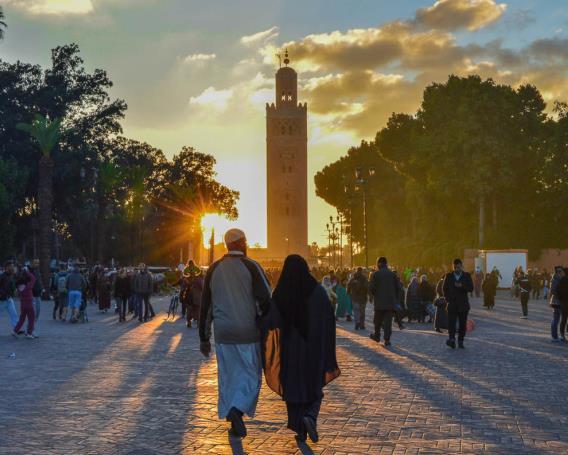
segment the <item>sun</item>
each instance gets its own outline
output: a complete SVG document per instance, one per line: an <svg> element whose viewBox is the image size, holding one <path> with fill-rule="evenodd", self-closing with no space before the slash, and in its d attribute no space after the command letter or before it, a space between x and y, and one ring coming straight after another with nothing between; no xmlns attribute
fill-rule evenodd
<svg viewBox="0 0 568 455"><path fill-rule="evenodd" d="M201 227L203 234L203 242L205 246L209 246L211 235L214 229L215 235L215 243L220 243L223 241L223 237L226 231L232 228L239 227L237 222L229 220L225 216L215 213L208 214L205 214L201 219Z"/></svg>

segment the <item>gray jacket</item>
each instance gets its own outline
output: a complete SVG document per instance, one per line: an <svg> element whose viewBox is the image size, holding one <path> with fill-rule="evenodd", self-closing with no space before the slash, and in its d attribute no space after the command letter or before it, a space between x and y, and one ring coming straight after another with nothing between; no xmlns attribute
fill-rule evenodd
<svg viewBox="0 0 568 455"><path fill-rule="evenodd" d="M82 291L86 286L86 282L83 276L80 272L76 271L71 271L73 272L69 273L66 279L66 288L68 292L73 291Z"/></svg>
<svg viewBox="0 0 568 455"><path fill-rule="evenodd" d="M271 290L264 271L259 264L243 255L231 252L210 266L206 276L201 301L199 332L201 341L209 341L211 334L211 326L213 322L215 341L221 344L248 344L260 341L260 334L257 324L257 317L268 309L271 296Z"/></svg>
<svg viewBox="0 0 568 455"><path fill-rule="evenodd" d="M381 267L378 271L374 272L370 280L369 287L369 294L374 303L375 310L394 310L395 306L399 298L399 287L398 280L395 274L386 267Z"/></svg>
<svg viewBox="0 0 568 455"><path fill-rule="evenodd" d="M152 293L153 289L153 281L151 273L147 271L142 271L134 276L134 292L137 294L148 295Z"/></svg>

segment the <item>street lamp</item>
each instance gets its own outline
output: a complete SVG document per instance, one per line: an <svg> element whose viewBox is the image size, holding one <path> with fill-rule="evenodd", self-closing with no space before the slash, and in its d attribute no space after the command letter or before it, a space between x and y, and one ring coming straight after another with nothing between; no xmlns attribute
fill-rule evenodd
<svg viewBox="0 0 568 455"><path fill-rule="evenodd" d="M367 184L370 178L375 175L375 168L370 166L367 170L362 167L357 167L355 172L356 182L363 191L363 214L364 234L365 256L365 267L368 268L368 236L367 213Z"/></svg>
<svg viewBox="0 0 568 455"><path fill-rule="evenodd" d="M331 241L333 233L333 231L329 223L326 223L326 229L328 236L328 266L331 267Z"/></svg>
<svg viewBox="0 0 568 455"><path fill-rule="evenodd" d="M340 224L339 216L334 220L333 216L330 216L331 236L332 236L333 244L334 269L335 268L337 264L336 256L336 245L335 241L340 239L338 238L340 238L338 225Z"/></svg>

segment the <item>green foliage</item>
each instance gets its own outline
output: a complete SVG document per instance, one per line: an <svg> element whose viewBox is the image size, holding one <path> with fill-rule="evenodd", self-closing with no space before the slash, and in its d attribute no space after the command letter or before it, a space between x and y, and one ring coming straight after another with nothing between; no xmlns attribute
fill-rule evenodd
<svg viewBox="0 0 568 455"><path fill-rule="evenodd" d="M25 169L19 168L17 163L12 159L5 160L0 158L0 219L3 220L0 224L0 238L3 240L0 243L0 257L4 257L12 254L11 247L15 230L14 225L5 221L10 220L18 206L18 199L21 198L24 192L27 175Z"/></svg>
<svg viewBox="0 0 568 455"><path fill-rule="evenodd" d="M169 222L195 225L201 210L217 211L235 217L238 194L215 181L214 158L186 146L172 161L167 159L162 151L148 144L123 137L121 123L127 108L125 101L111 99L108 93L113 84L103 70L86 71L77 44L54 48L49 69L20 62L11 64L0 60L0 157L22 171L19 190L9 188L3 192L9 194L12 208L3 219L15 234L5 245L5 254L21 251L25 245L31 250L32 225L37 215L36 207L38 199L38 168L41 156L49 156L53 163L53 216L58 226L64 226L66 235L61 248L61 257L77 256L106 262L112 257L124 263L146 258L157 261L174 261L182 241L187 248L187 234L174 238ZM185 216L172 217L174 212Z"/></svg>
<svg viewBox="0 0 568 455"><path fill-rule="evenodd" d="M17 123L16 128L27 133L35 139L40 150L43 156L50 157L52 151L57 145L61 137L61 119L56 119L52 121L40 114L36 114L33 119L32 123Z"/></svg>
<svg viewBox="0 0 568 455"><path fill-rule="evenodd" d="M342 175L351 175L356 166L373 166L380 171L369 183L370 216L369 241L372 254L385 253L398 263L440 265L453 256L463 254L463 249L478 247L480 205L485 207L486 219L482 226L486 236L485 248L522 248L567 247L568 241L556 226L568 223L568 183L566 179L568 167L568 107L560 102L556 107L556 118L547 117L542 96L534 86L522 86L516 89L474 76L463 78L451 75L445 83L434 83L425 89L421 106L415 115L394 113L372 143L362 143L360 147L349 150L347 155L318 173L315 180L317 194L342 212L345 208ZM358 213L362 211L360 205L354 205L353 230L355 240L361 242L362 230Z"/></svg>

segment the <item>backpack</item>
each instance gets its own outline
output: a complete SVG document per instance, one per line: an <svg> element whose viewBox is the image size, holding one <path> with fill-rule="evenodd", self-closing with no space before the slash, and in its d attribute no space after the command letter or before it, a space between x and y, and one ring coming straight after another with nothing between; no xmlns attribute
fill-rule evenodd
<svg viewBox="0 0 568 455"><path fill-rule="evenodd" d="M57 283L57 292L60 293L65 293L67 292L66 283L66 277L64 276L62 276L58 278Z"/></svg>

